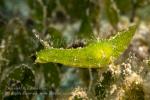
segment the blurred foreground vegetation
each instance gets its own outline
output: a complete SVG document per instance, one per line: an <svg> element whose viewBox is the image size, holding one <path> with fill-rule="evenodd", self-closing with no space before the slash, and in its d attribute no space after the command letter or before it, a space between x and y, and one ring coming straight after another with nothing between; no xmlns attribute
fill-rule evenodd
<svg viewBox="0 0 150 100"><path fill-rule="evenodd" d="M149 62L150 54L150 0L0 0L0 98L7 100L79 100L146 100L150 100L150 60ZM132 41L128 48L115 63L108 65L106 69L90 69L72 68L72 66L66 66L54 63L40 64L35 63L35 53L43 48L47 45L57 48L72 48L85 47L91 39L105 39L114 35L119 31L128 28L132 23L137 24L138 28Z"/></svg>

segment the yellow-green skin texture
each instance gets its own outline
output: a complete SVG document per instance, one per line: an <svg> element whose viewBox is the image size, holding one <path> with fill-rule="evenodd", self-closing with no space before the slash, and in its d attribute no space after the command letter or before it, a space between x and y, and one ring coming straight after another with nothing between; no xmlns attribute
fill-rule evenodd
<svg viewBox="0 0 150 100"><path fill-rule="evenodd" d="M129 29L117 33L117 35L109 39L101 40L90 43L89 45L83 48L69 49L50 48L44 49L36 53L37 58L35 62L40 63L46 63L50 62L59 63L69 66L73 67L88 68L97 68L104 67L110 63L113 61L111 60L116 60L120 55L120 54L124 52L124 51L128 46L135 32L136 28L136 26L132 26L128 28Z"/></svg>

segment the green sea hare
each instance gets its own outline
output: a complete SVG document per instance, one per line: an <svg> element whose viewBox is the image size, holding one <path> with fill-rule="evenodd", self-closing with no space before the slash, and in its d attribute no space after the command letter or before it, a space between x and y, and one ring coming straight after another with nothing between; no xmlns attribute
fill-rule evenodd
<svg viewBox="0 0 150 100"><path fill-rule="evenodd" d="M81 48L64 49L58 48L47 48L40 51L36 53L36 56L37 58L35 62L38 63L46 63L50 62L59 63L73 67L88 68L98 68L103 67L106 65L107 65L118 58L127 48L136 30L136 26L135 25L130 27L126 30L125 30L118 32L115 36L110 38L110 39L97 40L91 43L85 47Z"/></svg>

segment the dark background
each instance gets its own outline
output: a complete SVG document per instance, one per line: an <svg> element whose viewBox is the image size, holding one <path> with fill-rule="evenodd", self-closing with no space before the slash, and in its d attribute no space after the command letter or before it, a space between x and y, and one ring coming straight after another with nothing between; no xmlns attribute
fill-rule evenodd
<svg viewBox="0 0 150 100"><path fill-rule="evenodd" d="M150 74L149 67L150 39L150 0L0 0L0 98L7 100L64 100L68 99L75 100L90 100L88 99L109 100L111 99L116 100L120 99L123 100L150 100ZM43 40L51 46L57 48L74 48L87 46L88 40L109 38L109 37L114 35L117 31L128 28L133 22L138 26L136 34L126 52L120 57L117 65L112 64L111 63L107 69L88 69L74 68L55 63L37 64L34 62L36 52L44 48L44 45L39 41ZM36 35L40 35L38 39L33 32L35 29Z"/></svg>

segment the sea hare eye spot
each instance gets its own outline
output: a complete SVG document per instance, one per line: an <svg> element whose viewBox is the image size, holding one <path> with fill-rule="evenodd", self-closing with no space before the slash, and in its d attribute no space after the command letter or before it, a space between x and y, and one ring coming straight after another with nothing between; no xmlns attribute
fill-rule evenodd
<svg viewBox="0 0 150 100"><path fill-rule="evenodd" d="M112 55L113 51L112 46L111 45L107 43L108 44L104 43L101 45L99 46L101 47L97 47L96 51L95 49L96 53L97 58L103 59L101 58L106 59L108 58ZM102 49L99 49L100 48Z"/></svg>

